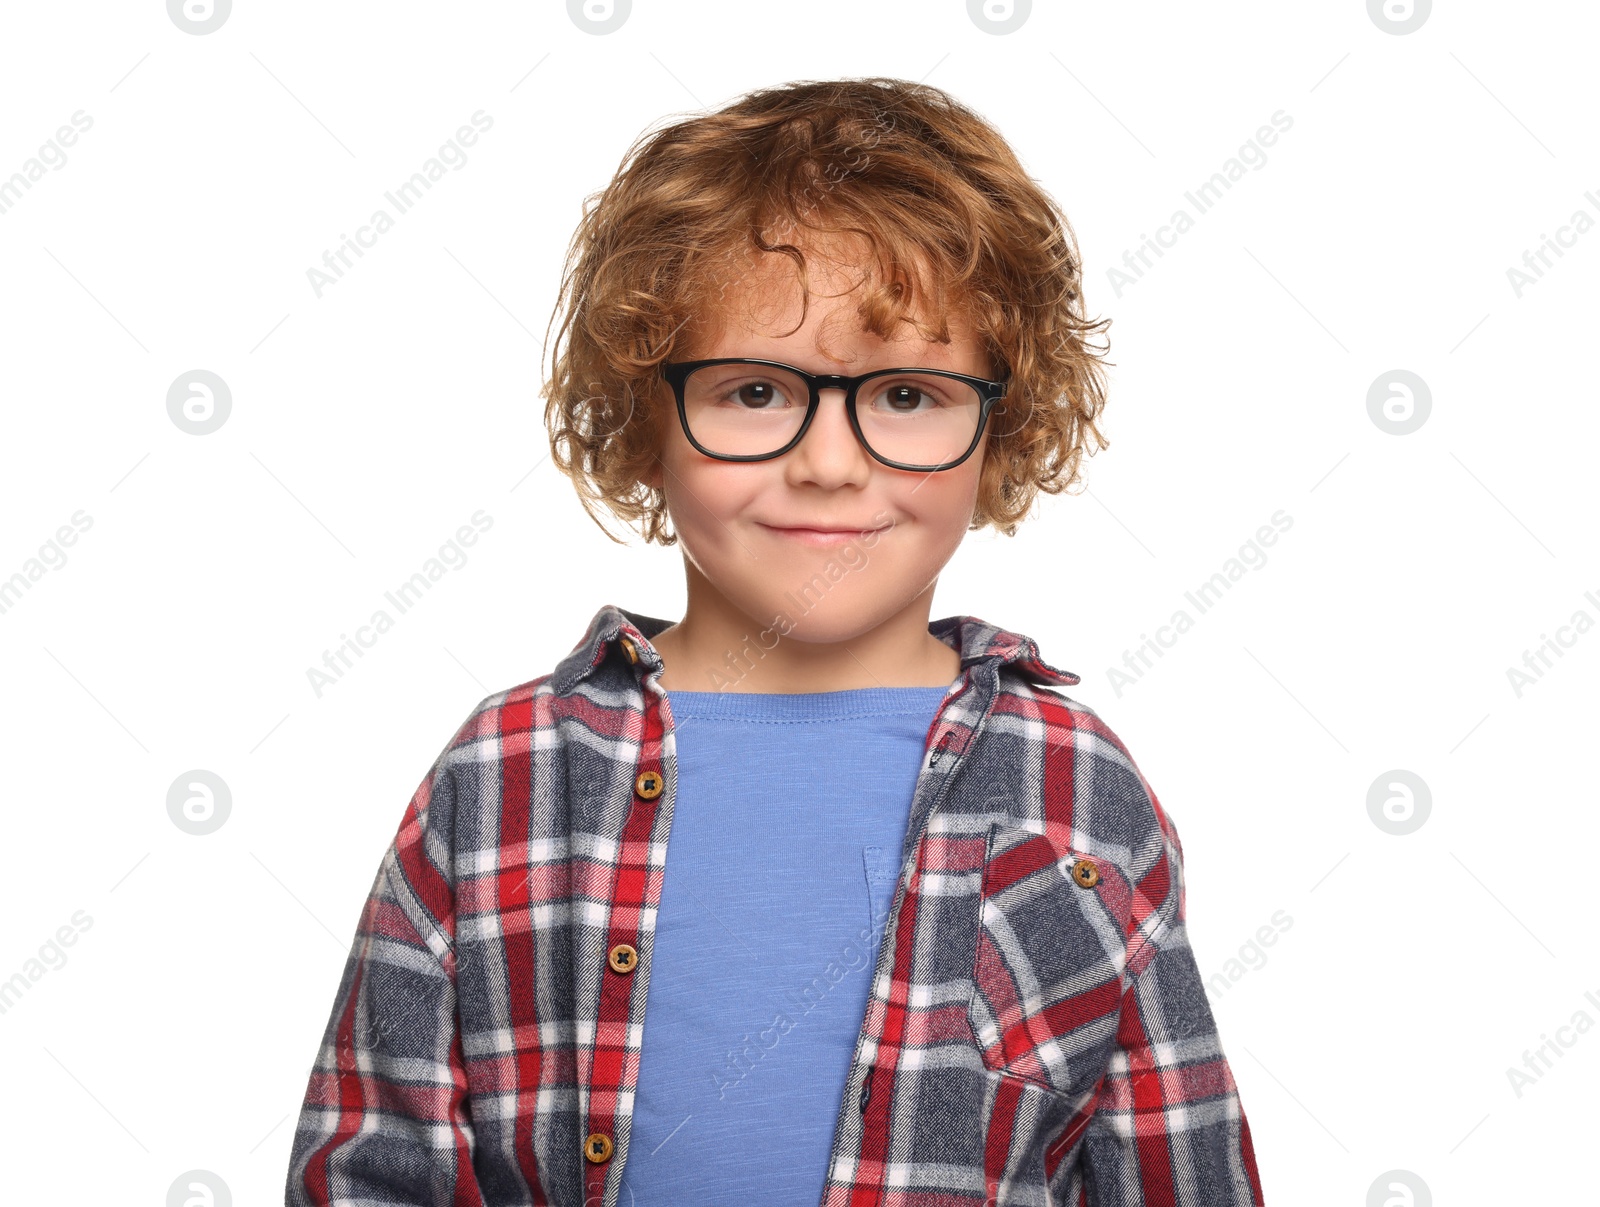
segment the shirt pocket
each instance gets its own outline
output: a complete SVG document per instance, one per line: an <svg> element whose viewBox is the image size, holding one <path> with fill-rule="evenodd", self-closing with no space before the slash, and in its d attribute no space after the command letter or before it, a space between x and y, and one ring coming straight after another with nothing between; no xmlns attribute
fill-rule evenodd
<svg viewBox="0 0 1600 1207"><path fill-rule="evenodd" d="M988 829L977 905L978 917L967 1018L986 1069L1076 1099L1087 1098L1105 1073L1115 1040L1125 986L1124 971L1131 906L1128 879L1110 860L1056 844L1047 835L994 822Z"/></svg>
<svg viewBox="0 0 1600 1207"><path fill-rule="evenodd" d="M869 922L874 933L880 932L886 927L898 878L899 862L891 860L888 847L875 846L863 846L863 858L869 908Z"/></svg>

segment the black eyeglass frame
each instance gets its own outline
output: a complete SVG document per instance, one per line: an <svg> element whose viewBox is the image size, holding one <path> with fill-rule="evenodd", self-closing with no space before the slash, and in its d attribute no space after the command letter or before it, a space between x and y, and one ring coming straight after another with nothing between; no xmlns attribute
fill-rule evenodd
<svg viewBox="0 0 1600 1207"><path fill-rule="evenodd" d="M945 370L906 367L878 370L858 376L815 375L783 362L753 358L725 357L662 364L662 378L673 388L682 430L693 447L704 455L723 461L754 462L778 458L793 449L804 437L818 409L821 389L844 389L846 414L857 440L874 459L892 468L914 472L937 472L957 467L969 458L982 439L991 410L1004 398L1009 384ZM697 369L723 364L746 364L784 370L804 380L810 393L807 413L794 437L780 449L767 454L737 455L716 453L704 447L693 436L687 419L684 389L688 376ZM959 458L930 467L892 461L874 450L864 438L856 412L858 386L876 378L906 374L950 378L976 388L980 397L980 413L972 441Z"/></svg>

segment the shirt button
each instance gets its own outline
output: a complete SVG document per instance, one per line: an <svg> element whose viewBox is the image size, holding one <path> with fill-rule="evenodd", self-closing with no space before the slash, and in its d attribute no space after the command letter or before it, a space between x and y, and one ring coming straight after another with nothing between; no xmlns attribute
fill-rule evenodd
<svg viewBox="0 0 1600 1207"><path fill-rule="evenodd" d="M631 664L637 664L639 657L637 649L632 640L625 636L619 639L620 644L626 657Z"/></svg>
<svg viewBox="0 0 1600 1207"><path fill-rule="evenodd" d="M640 773L636 779L636 792L642 799L654 799L660 795L664 786L664 778L660 772L652 770Z"/></svg>
<svg viewBox="0 0 1600 1207"><path fill-rule="evenodd" d="M592 1163L598 1164L606 1161L612 1153L613 1147L612 1140L607 1134L596 1132L589 1135L585 1141L584 1152L587 1159Z"/></svg>
<svg viewBox="0 0 1600 1207"><path fill-rule="evenodd" d="M609 957L610 967L618 973L626 974L633 971L637 962L637 951L632 945L625 943L619 943L610 950Z"/></svg>
<svg viewBox="0 0 1600 1207"><path fill-rule="evenodd" d="M865 1075L859 1097L859 1107L860 1113L864 1114L869 1100L873 1074L873 1068L869 1067Z"/></svg>
<svg viewBox="0 0 1600 1207"><path fill-rule="evenodd" d="M1081 887L1092 888L1097 884L1100 878L1100 874L1096 865L1092 860L1085 858L1079 858L1072 864L1071 876Z"/></svg>

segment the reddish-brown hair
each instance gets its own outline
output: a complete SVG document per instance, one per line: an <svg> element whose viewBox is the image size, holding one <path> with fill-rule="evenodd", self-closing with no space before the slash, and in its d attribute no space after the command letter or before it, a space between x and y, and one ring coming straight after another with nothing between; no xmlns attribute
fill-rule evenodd
<svg viewBox="0 0 1600 1207"><path fill-rule="evenodd" d="M594 503L642 530L646 541L673 545L663 493L643 482L676 410L658 370L720 326L727 286L771 253L791 259L807 299L806 253L825 245L860 247L865 275L858 312L863 329L890 340L905 321L925 339L948 342L952 310L965 320L1009 389L1003 407L991 415L972 530L991 525L1011 536L1039 493L1061 494L1079 481L1082 457L1110 444L1094 424L1105 403L1104 348L1090 344L1110 323L1085 317L1080 262L1068 219L988 122L937 88L889 77L803 82L754 91L712 114L685 118L636 140L609 186L586 199L551 323L561 320L542 393L554 464L571 477L587 512L602 528Z"/></svg>

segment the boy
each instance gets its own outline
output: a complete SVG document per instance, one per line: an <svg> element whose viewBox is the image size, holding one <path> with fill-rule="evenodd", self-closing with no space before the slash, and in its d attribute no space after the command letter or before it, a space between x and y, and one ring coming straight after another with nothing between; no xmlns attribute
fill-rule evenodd
<svg viewBox="0 0 1600 1207"><path fill-rule="evenodd" d="M966 615L929 622L933 586L967 530L992 524L1011 535L1039 492L1073 484L1105 395L1069 225L990 126L938 90L887 78L774 87L643 139L579 226L562 296L564 344L545 392L555 461L592 503L683 549L688 605L678 624L606 604L554 671L482 700L422 780L375 881L304 1102L290 1166L287 1204L796 1205L1243 1205L1263 1202L1248 1126L1187 939L1179 836L1123 745L1091 709L1051 689L1076 685L1026 637Z"/></svg>

